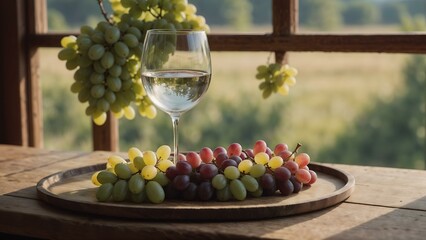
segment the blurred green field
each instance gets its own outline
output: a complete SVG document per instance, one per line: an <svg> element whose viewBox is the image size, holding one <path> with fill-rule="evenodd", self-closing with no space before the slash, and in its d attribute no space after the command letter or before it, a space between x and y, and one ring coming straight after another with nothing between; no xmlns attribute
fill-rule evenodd
<svg viewBox="0 0 426 240"><path fill-rule="evenodd" d="M294 147L298 141L304 145L303 149L311 154L315 161L326 162L330 159L315 159L323 149L333 147L338 136L343 134L351 128L356 120L377 101L391 102L405 86L402 71L408 55L400 54L342 53L290 53L290 64L298 69L297 84L291 88L289 96L274 95L265 101L261 96L255 76L257 66L266 62L271 53L223 52L212 52L213 73L211 85L207 94L200 104L182 117L180 127L181 150L197 150L204 146L215 147L219 145L226 145L232 142L240 142L245 147L250 147L255 140L262 138L272 145L283 141ZM41 73L45 121L45 148L73 150L91 150L90 119L84 115L84 108L68 90L72 81L72 73L66 70L64 64L56 59L57 49L42 49ZM143 149L154 149L161 144L172 144L172 132L171 123L167 115L159 112L158 117L154 120L143 119L139 117L134 121L120 120L120 148L124 151L131 146L137 146ZM420 164L415 166L422 168L425 161L419 160Z"/></svg>

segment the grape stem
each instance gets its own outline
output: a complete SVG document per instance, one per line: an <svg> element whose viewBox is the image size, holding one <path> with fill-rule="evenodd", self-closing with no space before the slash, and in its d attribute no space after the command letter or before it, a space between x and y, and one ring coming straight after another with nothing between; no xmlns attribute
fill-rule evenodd
<svg viewBox="0 0 426 240"><path fill-rule="evenodd" d="M100 8L102 14L106 21L112 25L113 24L114 24L113 20L109 17L108 18L108 14L105 9L103 4L103 0L98 0L98 4Z"/></svg>
<svg viewBox="0 0 426 240"><path fill-rule="evenodd" d="M286 161L290 159L291 159L292 156L296 154L299 149L302 145L301 143L297 143L297 145L291 154L286 160Z"/></svg>

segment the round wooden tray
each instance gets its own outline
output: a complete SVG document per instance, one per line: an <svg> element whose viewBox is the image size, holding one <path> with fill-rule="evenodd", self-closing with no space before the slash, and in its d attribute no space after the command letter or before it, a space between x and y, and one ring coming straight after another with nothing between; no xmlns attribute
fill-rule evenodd
<svg viewBox="0 0 426 240"><path fill-rule="evenodd" d="M318 178L317 182L311 186L303 188L299 193L284 197L280 195L267 197L251 198L241 201L218 202L214 201L205 202L193 201L166 201L160 204L141 203L143 204L107 202L109 203L98 202L95 197L96 187L91 182L91 176L94 172L105 168L105 164L100 164L68 170L47 176L39 181L37 185L37 191L39 198L48 203L58 207L81 212L100 215L148 220L186 220L190 221L247 220L261 219L286 216L314 211L335 205L347 199L354 190L355 180L353 176L337 169L319 164L311 163L308 167L317 172Z"/></svg>

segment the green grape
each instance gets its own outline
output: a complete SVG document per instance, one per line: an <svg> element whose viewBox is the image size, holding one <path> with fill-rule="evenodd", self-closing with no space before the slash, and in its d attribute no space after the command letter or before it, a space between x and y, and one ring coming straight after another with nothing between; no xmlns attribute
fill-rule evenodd
<svg viewBox="0 0 426 240"><path fill-rule="evenodd" d="M285 83L289 86L294 86L296 83L296 78L292 77L288 77L285 79Z"/></svg>
<svg viewBox="0 0 426 240"><path fill-rule="evenodd" d="M128 183L129 184L128 186L131 193L137 194L143 191L143 190L145 186L145 181L140 174L134 174L130 179Z"/></svg>
<svg viewBox="0 0 426 240"><path fill-rule="evenodd" d="M114 44L114 49L116 54L121 57L125 57L124 58L128 56L129 54L129 49L126 44L120 41Z"/></svg>
<svg viewBox="0 0 426 240"><path fill-rule="evenodd" d="M138 46L139 44L138 38L134 35L130 33L128 33L124 35L122 39L125 44L129 47L132 48Z"/></svg>
<svg viewBox="0 0 426 240"><path fill-rule="evenodd" d="M93 85L91 89L91 96L97 99L98 99L104 96L105 90L105 89L104 85L100 84L95 84L97 85Z"/></svg>
<svg viewBox="0 0 426 240"><path fill-rule="evenodd" d="M123 109L125 118L131 120L135 118L135 113L134 109L130 106L127 106Z"/></svg>
<svg viewBox="0 0 426 240"><path fill-rule="evenodd" d="M132 202L137 203L141 203L145 201L146 197L146 192L144 191L139 192L141 193L135 194L130 194L130 198Z"/></svg>
<svg viewBox="0 0 426 240"><path fill-rule="evenodd" d="M76 39L77 39L76 37L71 35L72 36L67 36L62 38L60 43L63 48L70 48L75 49L77 45L76 44Z"/></svg>
<svg viewBox="0 0 426 240"><path fill-rule="evenodd" d="M105 112L97 113L96 112L92 115L93 121L94 123L99 126L104 124L106 122L107 116Z"/></svg>
<svg viewBox="0 0 426 240"><path fill-rule="evenodd" d="M117 92L121 89L122 83L120 79L118 77L108 76L106 80L106 81L108 88L115 92Z"/></svg>
<svg viewBox="0 0 426 240"><path fill-rule="evenodd" d="M106 183L104 184L103 184L98 188L96 193L96 197L98 201L105 202L109 200L111 196L113 191L113 187L114 187L112 183Z"/></svg>
<svg viewBox="0 0 426 240"><path fill-rule="evenodd" d="M81 67L85 68L91 66L93 63L93 61L89 59L89 57L85 55L81 55L79 59L80 63L80 69Z"/></svg>
<svg viewBox="0 0 426 240"><path fill-rule="evenodd" d="M99 44L95 44L90 47L88 53L88 57L92 60L96 60L101 59L105 52L105 47Z"/></svg>
<svg viewBox="0 0 426 240"><path fill-rule="evenodd" d="M132 175L139 172L139 169L136 168L133 162L128 162L127 164L129 168L131 171L131 173Z"/></svg>
<svg viewBox="0 0 426 240"><path fill-rule="evenodd" d="M220 190L226 187L228 183L227 179L226 178L223 174L218 174L212 178L212 185L215 189Z"/></svg>
<svg viewBox="0 0 426 240"><path fill-rule="evenodd" d="M64 48L60 50L58 54L58 58L61 60L65 61L66 60L70 60L76 57L77 56L77 52L72 48Z"/></svg>
<svg viewBox="0 0 426 240"><path fill-rule="evenodd" d="M261 197L263 194L263 188L259 185L258 189L256 191L250 192L249 191L250 196L255 197Z"/></svg>
<svg viewBox="0 0 426 240"><path fill-rule="evenodd" d="M106 71L106 69L102 67L101 63L98 61L97 61L93 63L93 68L96 73L101 74L103 75Z"/></svg>
<svg viewBox="0 0 426 240"><path fill-rule="evenodd" d="M244 186L247 190L249 192L254 192L259 188L259 184L255 178L249 175L245 175L240 179Z"/></svg>
<svg viewBox="0 0 426 240"><path fill-rule="evenodd" d="M82 82L78 81L75 82L71 84L71 88L70 89L72 93L76 93L80 92L83 86L82 87Z"/></svg>
<svg viewBox="0 0 426 240"><path fill-rule="evenodd" d="M164 201L165 197L165 193L162 187L158 182L154 181L149 181L146 185L146 194L151 203L161 203Z"/></svg>
<svg viewBox="0 0 426 240"><path fill-rule="evenodd" d="M79 57L80 59L79 55L76 55L75 57L66 61L66 67L68 70L72 70L76 69L79 65L79 60L80 62Z"/></svg>
<svg viewBox="0 0 426 240"><path fill-rule="evenodd" d="M232 193L231 193L229 185L226 185L225 187L219 190L216 190L216 198L217 200L222 202L229 201L232 197Z"/></svg>
<svg viewBox="0 0 426 240"><path fill-rule="evenodd" d="M138 40L141 39L142 35L141 31L137 28L135 27L131 27L127 29L127 33L129 33L135 36Z"/></svg>
<svg viewBox="0 0 426 240"><path fill-rule="evenodd" d="M115 93L109 90L106 90L105 94L104 96L107 101L111 104L115 102L116 98L115 94L113 94ZM111 106L110 107L111 109Z"/></svg>
<svg viewBox="0 0 426 240"><path fill-rule="evenodd" d="M237 167L233 166L229 166L225 168L224 173L224 174L226 178L231 180L236 179L240 177L240 172Z"/></svg>
<svg viewBox="0 0 426 240"><path fill-rule="evenodd" d="M88 116L92 116L94 113L96 109L96 107L92 106L87 106L85 110L85 114Z"/></svg>
<svg viewBox="0 0 426 240"><path fill-rule="evenodd" d="M271 169L275 169L282 166L284 162L282 158L279 156L275 156L271 158L267 164L268 164L268 165Z"/></svg>
<svg viewBox="0 0 426 240"><path fill-rule="evenodd" d="M157 162L157 158L156 154L152 151L145 151L144 153L143 151L143 156L145 164L148 165L155 165Z"/></svg>
<svg viewBox="0 0 426 240"><path fill-rule="evenodd" d="M269 155L266 153L264 152L260 152L256 154L254 159L257 164L267 164L269 160Z"/></svg>
<svg viewBox="0 0 426 240"><path fill-rule="evenodd" d="M114 170L117 175L120 179L124 179L126 180L130 178L132 174L130 169L127 163L119 163L115 165Z"/></svg>
<svg viewBox="0 0 426 240"><path fill-rule="evenodd" d="M244 159L246 160L241 161L238 166L239 171L243 173L247 174L249 173L252 166L253 166L253 162L249 159Z"/></svg>
<svg viewBox="0 0 426 240"><path fill-rule="evenodd" d="M262 164L257 164L253 165L250 171L250 175L255 178L258 178L265 174L266 170L266 167Z"/></svg>
<svg viewBox="0 0 426 240"><path fill-rule="evenodd" d="M168 160L160 160L159 162L158 160L157 167L158 169L163 172L167 172L166 171L169 167L174 165L172 161Z"/></svg>
<svg viewBox="0 0 426 240"><path fill-rule="evenodd" d="M137 148L135 147L131 147L130 149L129 147L128 153L129 159L132 163L136 157L142 157L143 155L141 151Z"/></svg>
<svg viewBox="0 0 426 240"><path fill-rule="evenodd" d="M111 68L114 64L114 56L111 52L107 51L102 57L100 61L101 62L101 66L106 69L107 69Z"/></svg>
<svg viewBox="0 0 426 240"><path fill-rule="evenodd" d="M109 110L110 106L109 102L106 99L102 98L98 100L96 104L96 109L101 112L107 112Z"/></svg>
<svg viewBox="0 0 426 240"><path fill-rule="evenodd" d="M93 44L93 43L90 37L86 36L84 36L80 35L77 39L76 42L79 50L81 51L85 51L89 49Z"/></svg>
<svg viewBox="0 0 426 240"><path fill-rule="evenodd" d="M77 81L81 81L83 82L87 80L90 76L90 74L91 70L89 70L86 68L81 68L81 67L77 70L76 70L73 77L75 78L73 79Z"/></svg>
<svg viewBox="0 0 426 240"><path fill-rule="evenodd" d="M245 199L247 195L247 192L245 187L241 181L237 179L235 179L230 182L230 186L229 187L233 197L236 199L241 201Z"/></svg>
<svg viewBox="0 0 426 240"><path fill-rule="evenodd" d="M111 183L115 183L118 179L117 175L111 172L105 170L101 170L97 175L97 180L100 184Z"/></svg>
<svg viewBox="0 0 426 240"><path fill-rule="evenodd" d="M158 157L158 160L166 160L170 157L171 153L171 149L170 146L166 145L163 145L159 147L156 152L156 156Z"/></svg>
<svg viewBox="0 0 426 240"><path fill-rule="evenodd" d="M128 183L126 180L120 179L115 183L113 188L112 191L112 196L114 201L119 202L123 201L126 199L128 191L129 191L128 187Z"/></svg>
<svg viewBox="0 0 426 240"><path fill-rule="evenodd" d="M85 25L84 25L80 27L80 31L81 33L90 35L94 30L92 27Z"/></svg>
<svg viewBox="0 0 426 240"><path fill-rule="evenodd" d="M147 180L152 180L158 173L158 171L156 167L152 165L148 165L144 167L143 168L141 172L142 177Z"/></svg>
<svg viewBox="0 0 426 240"><path fill-rule="evenodd" d="M157 113L157 112L156 108L152 105L151 105L145 109L145 116L150 119L152 119L156 117Z"/></svg>
<svg viewBox="0 0 426 240"><path fill-rule="evenodd" d="M108 23L110 22L102 21L98 23L96 27L96 31L97 30L104 32L110 27L112 26Z"/></svg>
<svg viewBox="0 0 426 240"><path fill-rule="evenodd" d="M116 155L114 155L110 156L107 160L107 163L112 167L114 168L115 166L116 165L120 163L126 163L126 160L120 156Z"/></svg>
<svg viewBox="0 0 426 240"><path fill-rule="evenodd" d="M121 74L122 70L121 66L117 65L113 65L108 71L109 74L114 77L119 77Z"/></svg>
<svg viewBox="0 0 426 240"><path fill-rule="evenodd" d="M94 84L100 84L104 83L104 74L101 74L96 72L92 72L89 78L91 83Z"/></svg>
<svg viewBox="0 0 426 240"><path fill-rule="evenodd" d="M138 170L142 170L146 165L142 157L140 156L136 156L135 158L134 156L133 162L135 166Z"/></svg>
<svg viewBox="0 0 426 240"><path fill-rule="evenodd" d="M89 89L83 87L79 93L78 94L78 100L83 103L88 101L90 97L90 93Z"/></svg>
<svg viewBox="0 0 426 240"><path fill-rule="evenodd" d="M113 26L108 26L110 27L106 28L104 35L105 41L110 44L112 44L118 41L120 37L120 31L117 27Z"/></svg>
<svg viewBox="0 0 426 240"><path fill-rule="evenodd" d="M166 173L160 172L158 172L154 178L151 180L158 182L162 187L166 186L169 182L169 180L165 174Z"/></svg>
<svg viewBox="0 0 426 240"><path fill-rule="evenodd" d="M97 177L100 172L101 171L98 171L93 174L92 175L91 180L94 185L99 186L102 184L98 181Z"/></svg>

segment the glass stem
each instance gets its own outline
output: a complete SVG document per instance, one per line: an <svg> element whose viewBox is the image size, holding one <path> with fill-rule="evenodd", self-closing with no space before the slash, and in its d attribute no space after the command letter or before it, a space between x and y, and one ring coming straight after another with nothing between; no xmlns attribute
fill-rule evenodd
<svg viewBox="0 0 426 240"><path fill-rule="evenodd" d="M177 162L178 156L178 130L179 116L173 116L173 115L171 116L173 127L173 131L174 155L173 160L174 158L174 164L178 163Z"/></svg>

